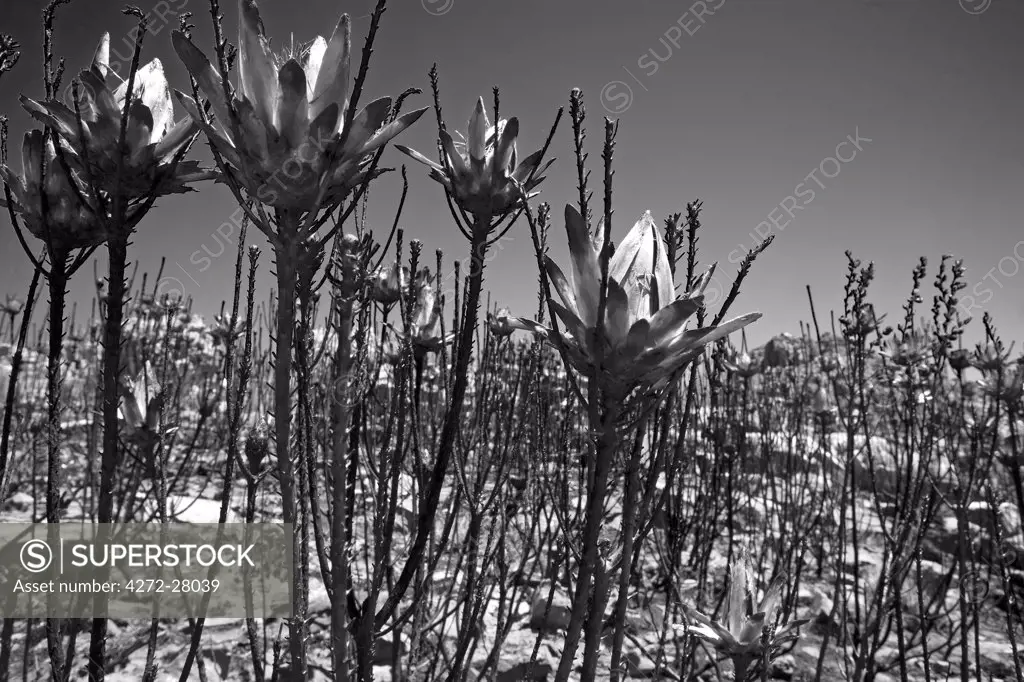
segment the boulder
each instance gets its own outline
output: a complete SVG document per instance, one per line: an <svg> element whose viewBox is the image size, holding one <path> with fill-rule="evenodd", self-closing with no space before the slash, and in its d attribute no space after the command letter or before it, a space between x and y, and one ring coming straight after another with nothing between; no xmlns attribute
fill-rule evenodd
<svg viewBox="0 0 1024 682"><path fill-rule="evenodd" d="M756 350L754 355L761 355L761 368L787 367L805 360L801 340L789 333L784 333L771 339L761 348L759 354Z"/></svg>
<svg viewBox="0 0 1024 682"><path fill-rule="evenodd" d="M32 510L34 499L31 495L23 492L18 492L13 495L4 503L4 511L23 512L28 512Z"/></svg>
<svg viewBox="0 0 1024 682"><path fill-rule="evenodd" d="M564 590L556 587L549 608L548 599L552 584L548 581L540 584L534 593L530 615L530 627L535 630L542 631L555 631L567 629L570 622L572 607L571 600Z"/></svg>
<svg viewBox="0 0 1024 682"><path fill-rule="evenodd" d="M539 648L535 659L530 661L538 634L529 629L515 629L510 632L503 643L497 666L497 682L540 681L550 679L555 670L557 662L549 646L543 642Z"/></svg>

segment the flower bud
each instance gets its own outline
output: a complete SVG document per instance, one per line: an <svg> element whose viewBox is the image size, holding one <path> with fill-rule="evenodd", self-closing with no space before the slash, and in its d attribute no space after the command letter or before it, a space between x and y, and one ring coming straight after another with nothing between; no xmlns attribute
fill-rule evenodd
<svg viewBox="0 0 1024 682"><path fill-rule="evenodd" d="M408 276L408 269L401 266L397 262L388 268L381 267L373 276L370 292L371 299L386 306L394 305L401 296L407 284Z"/></svg>
<svg viewBox="0 0 1024 682"><path fill-rule="evenodd" d="M1003 368L1006 358L994 344L989 343L983 347L979 346L974 355L972 360L972 364L977 370L996 372Z"/></svg>
<svg viewBox="0 0 1024 682"><path fill-rule="evenodd" d="M6 295L6 301L3 307L3 312L11 316L19 314L24 309L24 301L10 295Z"/></svg>
<svg viewBox="0 0 1024 682"><path fill-rule="evenodd" d="M970 353L965 349L958 349L951 352L949 356L949 361L950 365L955 371L960 372L968 368L971 363Z"/></svg>
<svg viewBox="0 0 1024 682"><path fill-rule="evenodd" d="M262 464L269 451L269 433L270 429L266 419L261 418L251 432L246 440L245 447L245 452L250 472L255 475L261 470Z"/></svg>
<svg viewBox="0 0 1024 682"><path fill-rule="evenodd" d="M507 308L503 308L494 313L488 313L488 325L491 332L497 337L502 338L510 336L516 328L512 323L512 316L511 311Z"/></svg>

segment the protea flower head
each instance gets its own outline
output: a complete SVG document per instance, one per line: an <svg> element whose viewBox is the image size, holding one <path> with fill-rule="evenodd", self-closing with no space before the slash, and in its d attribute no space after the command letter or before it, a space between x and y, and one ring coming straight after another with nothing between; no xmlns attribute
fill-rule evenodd
<svg viewBox="0 0 1024 682"><path fill-rule="evenodd" d="M761 369L758 363L754 361L746 350L738 351L731 347L729 351L723 360L723 364L728 371L745 379L750 378L760 373Z"/></svg>
<svg viewBox="0 0 1024 682"><path fill-rule="evenodd" d="M488 313L488 326L491 332L497 337L502 338L509 336L515 331L516 327L513 321L514 319L509 308L501 308L495 313Z"/></svg>
<svg viewBox="0 0 1024 682"><path fill-rule="evenodd" d="M983 372L999 372L1007 366L1010 351L1005 351L999 346L993 343L987 343L984 345L978 344L975 351L971 364L977 369Z"/></svg>
<svg viewBox="0 0 1024 682"><path fill-rule="evenodd" d="M372 276L370 288L370 298L375 301L386 306L394 304L399 300L408 280L408 269L396 262L389 267L382 267Z"/></svg>
<svg viewBox="0 0 1024 682"><path fill-rule="evenodd" d="M0 178L10 187L13 211L20 215L30 233L58 251L96 246L105 240L105 228L97 217L96 206L92 204L92 195L74 167L68 167L70 175L59 161L53 141L42 130L32 130L25 134L22 155L22 174L18 175L8 165L0 165ZM70 166L74 161L73 152L65 142L59 141ZM0 206L7 206L6 200L0 195Z"/></svg>
<svg viewBox="0 0 1024 682"><path fill-rule="evenodd" d="M429 270L423 270L418 274L417 299L413 312L411 324L411 339L414 351L418 354L437 352L448 342L452 339L453 335L444 335L441 323L440 312L440 303L437 298L434 288L430 281Z"/></svg>
<svg viewBox="0 0 1024 682"><path fill-rule="evenodd" d="M566 205L565 216L572 266L572 280L548 257L545 263L550 281L561 302L552 301L553 309L566 329L558 339L552 330L532 321L516 317L516 326L540 333L555 345L562 343L570 362L582 373L593 366L600 370L611 388L627 393L634 387L661 389L682 368L702 353L705 346L760 318L761 313L751 313L726 322L720 326L686 330L687 319L703 306L703 292L713 275L713 265L701 278L694 290L677 299L665 245L649 212L642 216L615 250L608 264L608 288L602 334L596 335L601 293L600 247L589 238L586 223L575 207Z"/></svg>
<svg viewBox="0 0 1024 682"><path fill-rule="evenodd" d="M849 337L862 339L873 333L877 332L882 328L881 325L887 316L887 314L877 315L872 303L866 303L856 312L855 316L848 318L844 317L839 320L844 324L844 334Z"/></svg>
<svg viewBox="0 0 1024 682"><path fill-rule="evenodd" d="M786 578L785 574L779 574L770 584L761 602L755 602L756 585L748 554L744 552L734 563L731 570L729 591L724 622L713 619L696 610L683 605L684 612L689 622L675 627L706 641L721 653L733 660L736 668L735 680L743 680L750 664L762 657L765 652L762 636L764 627L774 628L781 603L781 592ZM798 629L807 620L798 620L783 624L771 632L768 647L769 656L774 655L782 645L799 637Z"/></svg>
<svg viewBox="0 0 1024 682"><path fill-rule="evenodd" d="M269 451L270 431L270 427L266 419L261 417L254 427L250 431L244 446L249 468L254 475L260 472L263 462Z"/></svg>
<svg viewBox="0 0 1024 682"><path fill-rule="evenodd" d="M949 355L949 365L957 372L961 372L971 366L971 353L966 349L960 348L952 351Z"/></svg>
<svg viewBox="0 0 1024 682"><path fill-rule="evenodd" d="M517 163L516 141L519 131L518 118L498 121L493 127L489 122L483 98L479 98L469 121L467 134L463 142L457 142L443 129L439 135L445 158L444 165L434 162L419 152L402 145L395 145L397 149L430 168L430 177L444 185L446 189L466 211L474 215L501 216L517 204L520 198L520 187L528 196L544 179L541 174L553 163L553 159L540 166L544 150L539 150Z"/></svg>
<svg viewBox="0 0 1024 682"><path fill-rule="evenodd" d="M157 381L151 364L147 361L138 376L134 378L123 378L120 386L122 401L119 411L126 425L129 438L138 445L147 449L151 448L165 432L161 423L161 413L165 397L164 391Z"/></svg>
<svg viewBox="0 0 1024 682"><path fill-rule="evenodd" d="M170 90L161 61L157 58L138 69L129 101L124 171L119 174L122 152L119 145L123 109L128 98L127 85L109 66L110 36L104 33L90 67L80 73L79 109L80 119L71 105L55 100L40 102L21 96L21 104L35 119L54 129L73 151L76 162L102 190L133 198L189 191L188 183L215 177L214 171L200 169L196 161L180 161L180 153L193 141L198 129L196 122L187 117L175 123Z"/></svg>
<svg viewBox="0 0 1024 682"><path fill-rule="evenodd" d="M226 347L229 341L242 337L245 332L245 325L244 321L238 321L233 331L231 328L231 321L229 317L225 315L216 315L214 318L214 324L206 332L212 338L215 347L222 346Z"/></svg>
<svg viewBox="0 0 1024 682"><path fill-rule="evenodd" d="M926 364L932 354L932 350L929 340L923 333L910 333L905 339L898 341L894 339L889 342L889 350L878 353L900 367L910 369L920 367Z"/></svg>
<svg viewBox="0 0 1024 682"><path fill-rule="evenodd" d="M386 334L382 346L382 351L381 355L382 361L382 365L397 366L402 362L403 349L401 341L396 332L395 334Z"/></svg>
<svg viewBox="0 0 1024 682"><path fill-rule="evenodd" d="M12 295L6 295L4 304L0 309L3 312L11 316L14 316L20 313L24 308L24 301Z"/></svg>
<svg viewBox="0 0 1024 682"><path fill-rule="evenodd" d="M815 419L819 421L825 426L831 426L838 417L838 407L833 404L832 394L828 387L827 381L817 376L812 375L808 381L807 390L810 397L810 410Z"/></svg>
<svg viewBox="0 0 1024 682"><path fill-rule="evenodd" d="M323 187L326 204L337 202L366 177L373 153L417 120L426 109L415 110L385 124L393 105L389 96L371 102L354 116L350 129L343 130L351 93L351 29L349 15L343 14L328 42L321 37L291 54L275 55L265 34L256 3L252 0L239 0L240 9L237 93L227 100L220 75L205 56L180 30L171 34L174 48L211 104L214 122L202 124L208 139L230 165L250 194L264 203L282 209L313 210ZM195 100L176 90L176 96L196 119L202 121Z"/></svg>
<svg viewBox="0 0 1024 682"><path fill-rule="evenodd" d="M834 351L828 351L821 354L818 359L818 368L822 373L827 374L838 371L846 366L846 362L844 357Z"/></svg>
<svg viewBox="0 0 1024 682"><path fill-rule="evenodd" d="M986 376L978 381L978 385L982 392L990 396L1011 404L1018 403L1024 395L1024 356L1011 363L1006 363L1005 367L999 371L989 371Z"/></svg>

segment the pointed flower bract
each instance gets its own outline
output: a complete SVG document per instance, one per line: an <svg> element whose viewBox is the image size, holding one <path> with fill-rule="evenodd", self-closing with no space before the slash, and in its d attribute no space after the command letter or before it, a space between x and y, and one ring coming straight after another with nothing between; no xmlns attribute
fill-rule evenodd
<svg viewBox="0 0 1024 682"><path fill-rule="evenodd" d="M440 131L440 141L445 157L444 165L432 161L424 155L403 145L395 145L397 149L430 168L430 177L442 184L466 211L474 215L501 216L517 204L520 198L519 186L527 195L544 180L543 173L554 160L541 164L543 150L539 150L517 163L516 141L519 133L518 118L498 121L493 127L489 122L483 99L479 98L468 123L467 135L463 141L455 141L447 131Z"/></svg>
<svg viewBox="0 0 1024 682"><path fill-rule="evenodd" d="M85 170L82 177L93 182L103 191L121 193L129 199L189 191L188 183L216 177L214 172L201 169L195 161L172 162L193 139L198 131L197 123L188 117L176 122L169 87L161 61L157 58L137 70L132 93L127 93L127 85L110 66L110 33L103 35L90 67L79 74L77 114L74 99L67 103L51 100L39 102L22 95L21 105L39 122L54 129L73 151L73 164ZM128 105L127 127L125 132L124 169L120 173L122 152L119 146L123 111L127 101Z"/></svg>
<svg viewBox="0 0 1024 682"><path fill-rule="evenodd" d="M566 205L565 217L572 268L571 279L548 257L545 262L548 276L559 301L551 301L554 310L565 330L559 338L552 329L523 318L515 318L516 327L540 333L554 344L562 343L571 363L582 373L596 366L612 388L626 393L636 387L659 389L665 386L677 372L698 356L707 345L760 318L761 313L750 313L716 326L687 330L687 319L703 306L703 292L710 280L713 265L692 290L677 300L666 247L649 212L639 219L611 257L608 267L608 290L601 336L596 335L601 295L600 246L591 240L585 221L574 206Z"/></svg>
<svg viewBox="0 0 1024 682"><path fill-rule="evenodd" d="M708 642L720 652L733 660L737 668L737 679L741 679L738 671L745 671L752 662L759 659L764 652L762 636L765 627L773 628L781 606L782 588L786 578L785 574L778 574L766 590L764 597L760 602L755 601L756 585L749 555L745 551L735 561L731 569L725 616L722 621L711 618L696 610L683 605L684 612L690 622L675 628L689 633ZM809 621L797 620L785 623L773 630L768 645L769 655L774 655L782 645L799 637L798 628Z"/></svg>
<svg viewBox="0 0 1024 682"><path fill-rule="evenodd" d="M290 54L280 55L273 53L254 0L240 0L240 15L237 93L227 100L220 73L205 56L180 30L171 34L174 48L212 106L213 122L201 124L212 145L221 154L250 193L264 203L282 209L313 210L322 188L325 203L334 204L366 178L373 153L417 120L426 109L409 112L386 124L393 107L391 97L375 100L356 113L348 130L343 130L350 98L351 52L351 21L344 13L329 40L320 37ZM196 101L177 90L174 94L196 120L202 121Z"/></svg>
<svg viewBox="0 0 1024 682"><path fill-rule="evenodd" d="M32 130L25 134L22 158L22 174L18 174L9 166L0 164L0 179L10 188L13 212L20 215L30 233L51 247L60 251L96 246L105 240L105 230L95 213L100 209L78 171L70 167L70 175L58 160L55 145L42 130ZM62 150L70 166L75 160L74 151L61 139ZM6 200L0 194L0 206L6 206Z"/></svg>

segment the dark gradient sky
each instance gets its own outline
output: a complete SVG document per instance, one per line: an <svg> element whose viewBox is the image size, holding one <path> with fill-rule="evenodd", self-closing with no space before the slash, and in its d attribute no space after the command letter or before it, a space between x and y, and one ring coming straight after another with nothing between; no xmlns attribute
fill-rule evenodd
<svg viewBox="0 0 1024 682"><path fill-rule="evenodd" d="M597 178L604 104L621 119L615 166L615 235L619 238L645 208L659 220L697 197L705 202L701 257L721 261L715 288L728 289L740 251L755 244L757 226L778 235L775 244L758 260L733 313L762 310L766 317L748 330L755 344L810 318L804 285L813 285L820 320L841 303L846 248L878 267L873 301L895 318L918 256L927 256L933 269L944 252L966 259L977 334L982 311L991 311L1006 339L1024 339L1024 135L1019 124L1024 118L1024 2L1012 0L709 0L705 3L623 0L402 0L389 5L374 54L365 100L416 86L428 90L427 72L435 60L440 68L444 111L450 126L463 130L475 98L501 86L503 115L519 116L521 156L539 147L572 86L582 87L587 98L593 175ZM155 272L161 255L168 257L166 289L183 288L208 315L230 296L235 246L215 234L236 208L227 188L209 186L199 193L162 200L142 225L131 252L143 270ZM40 95L40 0L6 1L0 30L14 34L24 46L21 64L0 80L0 107L11 117L15 151L30 120L17 104L17 93ZM86 64L102 31L110 30L114 49L123 53L133 22L120 14L121 0L77 0L59 14L55 46L73 74ZM342 10L355 17L355 41L361 47L373 0L347 2L262 0L263 19L276 45L329 33ZM466 244L451 223L441 190L419 166L410 165L410 195L402 222L408 238L423 239L428 262L441 247L448 263L465 256ZM526 222L514 228L489 266L486 283L495 301L527 316L536 309L536 275ZM570 131L564 120L552 148L558 160L542 190L558 217L554 256L564 261L563 205L576 197ZM3 216L0 292L23 292L32 272ZM187 88L186 73L170 49L169 27L156 20L143 57L163 59L172 87ZM401 182L393 173L371 192L369 218L379 231L389 227ZM209 17L205 0L168 0L161 7L193 12L199 46L210 52ZM432 155L436 128L427 115L399 141ZM237 9L233 0L224 0L229 38L235 41ZM848 161L836 163L837 145L860 132L860 151L848 144L837 150ZM92 287L90 266L76 283L86 298ZM399 167L407 158L390 148L383 160ZM196 147L199 158L208 158L204 143ZM139 2L145 11L160 3ZM430 104L426 91L417 106Z"/></svg>

